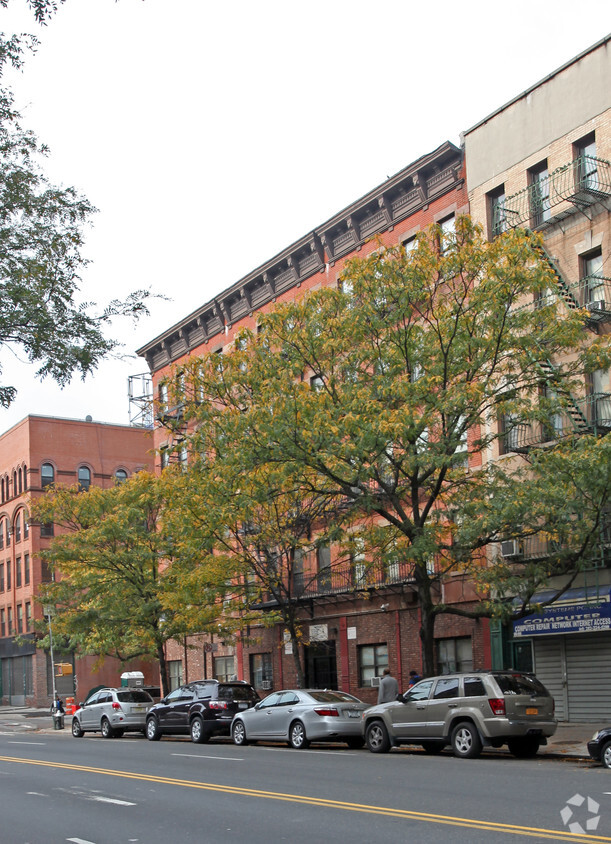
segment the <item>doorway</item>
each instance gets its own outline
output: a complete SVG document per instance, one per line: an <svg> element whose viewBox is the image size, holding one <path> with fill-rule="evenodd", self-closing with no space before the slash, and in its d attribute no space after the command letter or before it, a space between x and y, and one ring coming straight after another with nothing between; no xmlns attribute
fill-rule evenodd
<svg viewBox="0 0 611 844"><path fill-rule="evenodd" d="M304 647L305 677L305 683L307 688L337 689L336 643L333 639L329 641L313 643Z"/></svg>

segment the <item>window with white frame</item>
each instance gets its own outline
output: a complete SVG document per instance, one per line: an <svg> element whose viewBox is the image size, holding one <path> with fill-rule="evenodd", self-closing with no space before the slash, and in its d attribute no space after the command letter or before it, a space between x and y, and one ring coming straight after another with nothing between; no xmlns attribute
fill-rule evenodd
<svg viewBox="0 0 611 844"><path fill-rule="evenodd" d="M360 645L358 649L359 687L370 686L372 678L381 677L384 669L389 667L388 652L388 647L387 643Z"/></svg>
<svg viewBox="0 0 611 844"><path fill-rule="evenodd" d="M491 240L507 230L507 215L505 205L506 198L504 185L502 185L487 194L488 230Z"/></svg>
<svg viewBox="0 0 611 844"><path fill-rule="evenodd" d="M214 678L222 682L227 682L236 678L235 667L235 656L221 656L214 658Z"/></svg>
<svg viewBox="0 0 611 844"><path fill-rule="evenodd" d="M438 673L445 674L459 672L467 672L473 670L473 663L472 642L471 637L455 637L457 638L437 639L437 651Z"/></svg>
<svg viewBox="0 0 611 844"><path fill-rule="evenodd" d="M530 209L533 228L539 225L550 219L551 214L550 205L550 191L549 174L547 160L528 170L528 175L530 186Z"/></svg>

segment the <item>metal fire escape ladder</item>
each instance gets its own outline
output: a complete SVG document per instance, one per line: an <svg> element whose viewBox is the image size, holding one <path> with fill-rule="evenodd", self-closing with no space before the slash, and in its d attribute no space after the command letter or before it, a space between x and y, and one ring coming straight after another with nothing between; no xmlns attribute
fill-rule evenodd
<svg viewBox="0 0 611 844"><path fill-rule="evenodd" d="M574 295L569 286L565 281L558 267L554 261L543 246L537 246L536 248L543 260L547 263L554 274L559 293L565 303L570 310L575 310L580 308L580 303Z"/></svg>
<svg viewBox="0 0 611 844"><path fill-rule="evenodd" d="M590 431L590 426L586 417L573 396L562 384L556 368L552 362L547 359L538 362L538 366L544 375L545 381L551 385L557 394L561 395L567 400L567 404L564 410L572 422L575 430L580 433L586 433Z"/></svg>

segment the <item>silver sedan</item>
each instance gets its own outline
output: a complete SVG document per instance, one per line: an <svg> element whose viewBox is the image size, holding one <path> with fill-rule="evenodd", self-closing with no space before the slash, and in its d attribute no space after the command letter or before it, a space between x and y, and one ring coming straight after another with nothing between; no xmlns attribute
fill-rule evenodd
<svg viewBox="0 0 611 844"><path fill-rule="evenodd" d="M313 741L344 741L352 748L361 748L364 743L361 731L361 713L370 706L352 695L339 691L310 689L304 690L292 689L274 692L258 703L251 709L236 714L232 723L232 736L235 744L241 746L257 740L287 742L295 749L304 749Z"/></svg>

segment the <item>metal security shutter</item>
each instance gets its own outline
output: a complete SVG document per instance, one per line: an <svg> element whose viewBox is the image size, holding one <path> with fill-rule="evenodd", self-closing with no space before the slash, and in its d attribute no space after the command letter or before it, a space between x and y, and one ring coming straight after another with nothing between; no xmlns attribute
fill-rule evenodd
<svg viewBox="0 0 611 844"><path fill-rule="evenodd" d="M568 684L568 711L570 722L580 722L607 723L611 721L611 633L583 634L565 636L566 667Z"/></svg>
<svg viewBox="0 0 611 844"><path fill-rule="evenodd" d="M534 638L534 670L537 677L548 690L555 700L555 715L558 720L563 721L568 719L566 690L562 683L564 659L564 637L559 637Z"/></svg>

